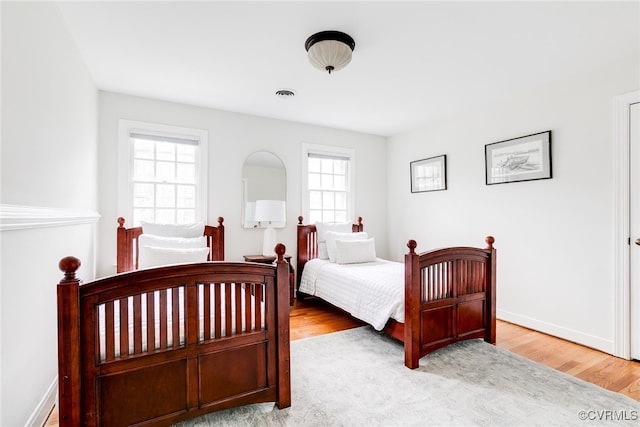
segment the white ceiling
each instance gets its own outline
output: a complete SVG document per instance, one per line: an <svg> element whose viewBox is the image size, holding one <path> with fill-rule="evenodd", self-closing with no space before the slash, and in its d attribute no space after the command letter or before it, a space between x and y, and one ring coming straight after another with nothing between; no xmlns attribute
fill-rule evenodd
<svg viewBox="0 0 640 427"><path fill-rule="evenodd" d="M639 2L512 2L354 1L283 1L209 1L187 2L182 1L90 2L58 2L64 18L99 89L243 113L388 136L468 109L479 108L537 86L639 52ZM303 43L314 32L336 29L350 34L356 41L352 62L344 69L329 76L309 65ZM284 88L296 91L295 98L282 100L274 95L276 90Z"/></svg>

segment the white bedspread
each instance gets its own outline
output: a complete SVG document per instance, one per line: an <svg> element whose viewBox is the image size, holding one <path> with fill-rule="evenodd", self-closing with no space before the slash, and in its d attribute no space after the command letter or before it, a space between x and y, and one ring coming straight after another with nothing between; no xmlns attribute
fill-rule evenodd
<svg viewBox="0 0 640 427"><path fill-rule="evenodd" d="M390 317L400 322L404 322L404 264L380 259L373 262L354 264L337 264L328 260L314 259L305 263L300 285L300 291L310 295L316 296L344 310L353 316L370 324L377 330L382 330Z"/></svg>

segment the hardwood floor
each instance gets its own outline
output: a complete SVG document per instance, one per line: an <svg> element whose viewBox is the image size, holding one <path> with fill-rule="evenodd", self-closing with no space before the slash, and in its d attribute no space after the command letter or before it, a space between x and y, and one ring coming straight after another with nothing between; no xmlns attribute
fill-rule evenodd
<svg viewBox="0 0 640 427"><path fill-rule="evenodd" d="M624 394L640 402L640 362L621 359L599 351L502 321L497 322L497 346L507 349L519 355L610 390Z"/></svg>
<svg viewBox="0 0 640 427"><path fill-rule="evenodd" d="M640 402L640 362L623 360L596 350L502 321L497 321L497 346L507 349L521 356L598 385L607 389L624 394ZM350 317L342 311L314 298L302 302L296 301L290 313L291 341L361 326L365 324ZM58 426L58 415L55 407L44 427Z"/></svg>
<svg viewBox="0 0 640 427"><path fill-rule="evenodd" d="M290 313L290 336L291 340L295 340L329 333L353 328L365 325L366 324L348 315L343 311L315 298L308 298L304 302L296 301Z"/></svg>

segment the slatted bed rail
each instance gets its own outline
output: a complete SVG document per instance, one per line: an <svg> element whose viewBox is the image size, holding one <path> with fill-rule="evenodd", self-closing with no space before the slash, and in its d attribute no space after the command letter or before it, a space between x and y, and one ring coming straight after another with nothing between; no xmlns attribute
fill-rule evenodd
<svg viewBox="0 0 640 427"><path fill-rule="evenodd" d="M419 254L415 252L416 242L411 239L407 245L410 251L405 257L405 325L404 329L405 363L410 368L417 368L420 358L434 350L457 341L473 338L482 338L489 343L495 343L496 250L493 246L494 238L490 236L486 237L487 248L455 247L430 251Z"/></svg>
<svg viewBox="0 0 640 427"><path fill-rule="evenodd" d="M199 284L199 290L201 294L199 298L202 321L199 330L200 342L264 330L265 322L262 300L266 292L265 285L261 283L203 283Z"/></svg>
<svg viewBox="0 0 640 427"><path fill-rule="evenodd" d="M184 286L141 293L130 296L124 296L120 298L96 303L87 297L84 301L89 303L83 307L85 313L88 309L91 318L86 321L86 327L100 331L99 339L96 343L97 349L96 359L99 364L178 347L184 344L184 323L179 320L179 313L184 312L184 305L179 300L184 294Z"/></svg>
<svg viewBox="0 0 640 427"><path fill-rule="evenodd" d="M276 266L249 263L213 262L177 265L129 272L82 285L74 275L80 264L77 259L68 256L59 263L66 276L58 285L59 337L59 409L61 426L92 425L167 425L212 411L250 403L275 401L280 408L290 406L289 347L289 268L283 257L284 245L278 245Z"/></svg>
<svg viewBox="0 0 640 427"><path fill-rule="evenodd" d="M198 343L219 338L228 337L264 330L265 326L263 297L265 291L263 283L192 283L165 289L157 289L95 304L94 309L95 328L101 332L97 343L100 363L184 346L187 315L184 313L192 309L187 306L185 296L193 285L197 288Z"/></svg>

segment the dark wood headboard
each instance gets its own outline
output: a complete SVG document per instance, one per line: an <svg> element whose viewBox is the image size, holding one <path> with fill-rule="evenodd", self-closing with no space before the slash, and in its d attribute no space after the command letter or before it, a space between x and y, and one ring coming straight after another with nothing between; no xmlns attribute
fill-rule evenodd
<svg viewBox="0 0 640 427"><path fill-rule="evenodd" d="M303 225L303 216L298 216L297 235L297 250L296 267L297 273L296 282L299 286L302 273L305 263L310 260L318 257L318 245L316 228L315 224ZM357 218L357 223L352 224L352 232L363 232L362 216Z"/></svg>
<svg viewBox="0 0 640 427"><path fill-rule="evenodd" d="M127 228L125 226L125 218L119 217L117 221L119 225L117 229L117 268L116 272L119 273L138 269L138 257L139 251L138 242L138 238L142 233L142 226ZM208 258L209 261L224 261L224 232L223 217L217 217L218 226L205 225L203 234L206 238L207 244L210 250Z"/></svg>

